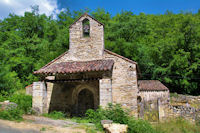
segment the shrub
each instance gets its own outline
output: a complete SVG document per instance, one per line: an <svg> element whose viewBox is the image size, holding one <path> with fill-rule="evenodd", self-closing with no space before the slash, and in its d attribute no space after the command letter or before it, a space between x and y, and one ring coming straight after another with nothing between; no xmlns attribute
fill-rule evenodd
<svg viewBox="0 0 200 133"><path fill-rule="evenodd" d="M0 110L0 117L1 119L12 120L16 120L20 121L23 120L22 115L23 115L23 111L18 108L14 108L16 109L2 110Z"/></svg>
<svg viewBox="0 0 200 133"><path fill-rule="evenodd" d="M135 120L137 119L131 118L130 118L127 125L128 125L128 132L131 133L158 133L158 131L157 131L152 127L150 123L141 119Z"/></svg>
<svg viewBox="0 0 200 133"><path fill-rule="evenodd" d="M86 117L90 122L94 123L97 127L97 128L102 129L101 120L105 120L107 119L111 120L115 123L126 124L128 125L128 132L131 133L154 133L156 132L149 123L143 120L136 120L132 117L128 115L129 113L129 111L124 109L118 104L112 105L114 104L109 104L107 108L103 109L102 108L98 108L96 111L89 109L86 113Z"/></svg>
<svg viewBox="0 0 200 133"><path fill-rule="evenodd" d="M1 91L0 97L0 101L2 101L2 102L6 100L10 100L8 101L13 102L17 104L17 107L10 107L5 110L0 110L0 117L1 119L14 120L21 120L23 119L22 116L24 113L29 113L31 111L32 105L32 97L24 94L9 94L5 92Z"/></svg>
<svg viewBox="0 0 200 133"><path fill-rule="evenodd" d="M48 113L43 114L43 116L54 119L65 119L65 114L59 111L54 111L48 114Z"/></svg>
<svg viewBox="0 0 200 133"><path fill-rule="evenodd" d="M20 110L21 110L25 113L31 112L30 111L32 107L32 96L27 95L23 94L14 94L10 96L9 95L8 100L17 104Z"/></svg>
<svg viewBox="0 0 200 133"><path fill-rule="evenodd" d="M5 100L5 99L0 93L0 102L6 101Z"/></svg>

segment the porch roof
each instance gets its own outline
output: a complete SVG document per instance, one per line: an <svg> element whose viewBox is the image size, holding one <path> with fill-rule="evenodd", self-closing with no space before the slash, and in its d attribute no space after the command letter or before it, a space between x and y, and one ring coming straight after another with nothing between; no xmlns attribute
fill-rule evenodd
<svg viewBox="0 0 200 133"><path fill-rule="evenodd" d="M112 70L112 69L114 62L113 60L93 60L91 61L80 61L66 62L56 63L42 68L37 71L34 72L34 74L53 74L58 73L62 74L73 73L83 72L98 71L107 71Z"/></svg>

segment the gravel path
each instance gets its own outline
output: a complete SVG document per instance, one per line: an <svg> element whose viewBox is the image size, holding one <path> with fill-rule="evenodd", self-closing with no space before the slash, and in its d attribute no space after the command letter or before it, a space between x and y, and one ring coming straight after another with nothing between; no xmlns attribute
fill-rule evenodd
<svg viewBox="0 0 200 133"><path fill-rule="evenodd" d="M54 120L46 117L36 116L27 116L29 115L22 117L26 120L32 121L32 123L39 124L49 125L54 126L64 127L65 126L75 126L79 125L79 124L70 120Z"/></svg>
<svg viewBox="0 0 200 133"><path fill-rule="evenodd" d="M11 121L5 120L1 120L0 118L0 133L86 133L86 129L81 125L77 123L70 120L54 120L49 118L38 116L30 116L26 115L28 116L24 116L24 121L20 122Z"/></svg>
<svg viewBox="0 0 200 133"><path fill-rule="evenodd" d="M0 133L38 133L40 132L32 129L16 129L18 128L8 126L8 125L1 122L0 123Z"/></svg>

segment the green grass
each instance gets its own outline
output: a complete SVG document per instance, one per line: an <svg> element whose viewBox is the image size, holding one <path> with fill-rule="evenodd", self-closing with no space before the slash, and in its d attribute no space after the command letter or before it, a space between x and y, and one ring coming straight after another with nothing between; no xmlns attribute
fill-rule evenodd
<svg viewBox="0 0 200 133"><path fill-rule="evenodd" d="M83 117L73 117L71 120L77 123L89 123L91 122L87 119Z"/></svg>
<svg viewBox="0 0 200 133"><path fill-rule="evenodd" d="M46 129L47 128L43 127L39 130L42 131L46 131Z"/></svg>
<svg viewBox="0 0 200 133"><path fill-rule="evenodd" d="M197 125L181 118L175 118L177 119L166 120L168 121L157 123L158 124L153 124L153 126L155 130L160 132L163 133L200 133L200 126Z"/></svg>
<svg viewBox="0 0 200 133"><path fill-rule="evenodd" d="M42 114L42 116L50 118L57 120L58 119L66 119L65 116L65 114L63 112L59 111L52 111L54 112Z"/></svg>

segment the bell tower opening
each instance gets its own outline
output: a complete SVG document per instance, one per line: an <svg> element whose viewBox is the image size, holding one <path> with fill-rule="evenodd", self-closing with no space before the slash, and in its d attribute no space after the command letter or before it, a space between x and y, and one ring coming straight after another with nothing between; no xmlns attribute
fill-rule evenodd
<svg viewBox="0 0 200 133"><path fill-rule="evenodd" d="M88 19L87 18L82 21L83 33L83 37L89 37L90 35L90 23Z"/></svg>

